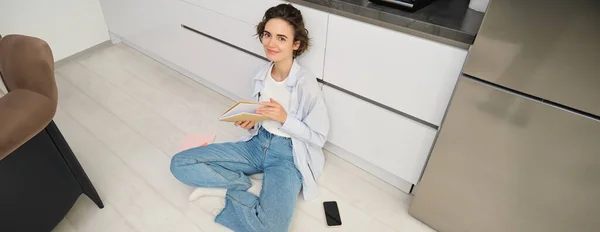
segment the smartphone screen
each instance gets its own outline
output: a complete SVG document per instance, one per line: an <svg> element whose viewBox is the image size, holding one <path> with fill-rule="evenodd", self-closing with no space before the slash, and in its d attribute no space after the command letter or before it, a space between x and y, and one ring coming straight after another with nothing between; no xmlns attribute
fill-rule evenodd
<svg viewBox="0 0 600 232"><path fill-rule="evenodd" d="M337 207L337 202L333 201L328 201L330 202L325 202L323 203L327 224L329 226L338 226L342 224L341 219L339 212L338 205Z"/></svg>

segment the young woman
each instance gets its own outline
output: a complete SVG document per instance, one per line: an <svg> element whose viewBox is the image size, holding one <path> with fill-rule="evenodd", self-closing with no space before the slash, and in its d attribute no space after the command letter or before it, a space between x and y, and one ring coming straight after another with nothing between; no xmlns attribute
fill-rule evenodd
<svg viewBox="0 0 600 232"><path fill-rule="evenodd" d="M242 121L234 124L248 130L249 134L239 142L216 144L190 149L175 155L171 163L171 170L175 177L183 183L197 188L190 197L190 201L208 195L225 197L225 208L216 216L215 221L235 231L287 231L292 217L298 195L301 189L305 200L315 198L317 191L316 180L324 166L324 158L322 150L329 128L329 120L325 103L315 76L296 62L296 58L302 54L309 46L308 32L305 28L301 12L289 4L281 4L267 10L262 20L257 26L257 34L264 47L267 58L271 61L253 79L253 101L261 102L262 106L256 112L271 118L265 122ZM255 187L247 175L264 173L262 187L258 195L251 193Z"/></svg>

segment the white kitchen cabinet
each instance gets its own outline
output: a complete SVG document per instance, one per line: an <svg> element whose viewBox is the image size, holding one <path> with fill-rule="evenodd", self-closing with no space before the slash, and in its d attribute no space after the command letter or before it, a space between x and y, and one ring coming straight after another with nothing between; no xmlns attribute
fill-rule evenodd
<svg viewBox="0 0 600 232"><path fill-rule="evenodd" d="M186 58L183 54L178 57L170 51L185 51L185 46L189 46L187 39L178 37L182 24L256 54L264 57L264 51L261 44L255 35L256 31L255 26L261 19L265 11L270 7L285 2L278 0L244 1L238 0L221 1L212 0L100 0L107 23L110 32L146 51L150 52L161 57L169 55L169 61L177 65ZM323 75L323 69L328 13L322 12L301 6L296 6L303 12L313 45L299 60L298 62L320 77ZM215 57L224 55L213 50L202 51L205 53L210 51ZM207 80L213 78L209 76L201 76Z"/></svg>
<svg viewBox="0 0 600 232"><path fill-rule="evenodd" d="M440 124L454 87L468 51L446 45L358 21L330 14L329 21L324 77L326 81L338 86L436 125Z"/></svg>
<svg viewBox="0 0 600 232"><path fill-rule="evenodd" d="M209 38L179 27L179 31L172 35L181 38L176 48L169 48L159 52L162 57L192 73L197 76L206 80L224 90L226 96L235 96L233 100L250 99L252 88L252 79L258 70L266 64L266 61L240 51L227 45ZM235 64L235 68L231 67Z"/></svg>
<svg viewBox="0 0 600 232"><path fill-rule="evenodd" d="M192 74L191 78L202 78L201 82L209 81L209 85L218 87L223 94L238 99L247 99L250 94L250 81L254 74L265 61L247 54L221 43L182 28L180 24L192 22L204 21L220 27L200 27L209 31L213 29L227 29L222 31L238 32L231 34L230 38L239 38L245 28L248 33L247 38L262 51L259 43L252 33L252 27L248 27L237 20L225 21L217 17L222 15L207 10L179 1L153 0L149 1L129 0L120 1L108 0L100 0L109 26L110 32L120 37L126 42L133 45L149 55L162 59ZM219 20L222 24L215 24ZM235 64L235 68L230 67ZM191 23L195 26L199 25Z"/></svg>
<svg viewBox="0 0 600 232"><path fill-rule="evenodd" d="M172 30L173 26L176 26L180 20L176 11L178 6L175 1L167 0L99 0L102 8L109 31L114 34L133 43L144 43L145 40L155 40L147 34L158 34ZM143 49L150 49L145 47Z"/></svg>
<svg viewBox="0 0 600 232"><path fill-rule="evenodd" d="M145 40L140 43L133 43L125 39L124 42L130 45L153 58L222 94L234 100L249 100L251 96L252 77L268 62L254 56L241 52L236 49L212 39L180 27L174 27L165 33L146 34L154 39ZM232 63L236 65L235 68L231 68ZM145 46L151 48L146 50Z"/></svg>
<svg viewBox="0 0 600 232"><path fill-rule="evenodd" d="M202 7L198 6L183 1L179 3L179 11L181 15L181 24L185 25L206 34L242 48L256 54L264 57L264 51L261 43L255 35L256 31L255 27L248 23L227 15ZM215 5L221 5L216 3L221 1L205 1Z"/></svg>
<svg viewBox="0 0 600 232"><path fill-rule="evenodd" d="M252 90L252 79L259 69L264 66L267 62L263 60L242 52L229 46L203 36L186 31L185 36L186 42L190 44L185 56L179 55L176 62L183 65L183 67L190 71L235 95L246 100L250 99Z"/></svg>
<svg viewBox="0 0 600 232"><path fill-rule="evenodd" d="M329 15L328 13L323 12L310 8L295 4L294 6L302 12L306 27L309 32L309 37L312 44L306 52L298 58L299 63L317 75L317 77L323 79L324 77L324 64L326 45L327 30Z"/></svg>
<svg viewBox="0 0 600 232"><path fill-rule="evenodd" d="M190 3L232 18L234 18L249 24L257 24L261 20L264 13L268 8L284 2L280 0L256 0L252 1L242 0L180 0L182 1Z"/></svg>
<svg viewBox="0 0 600 232"><path fill-rule="evenodd" d="M331 127L328 141L333 144L390 173L411 183L417 184L425 164L437 130L435 130L361 100L324 85L323 91L330 117Z"/></svg>
<svg viewBox="0 0 600 232"><path fill-rule="evenodd" d="M266 10L271 7L284 2L279 0L244 1L238 0L221 1L211 0L181 0L182 5L178 11L182 14L182 24L187 25L197 30L264 57L264 51L262 45L256 36L256 26L261 20ZM312 45L299 59L299 63L321 78L323 75L323 68L327 31L327 27L328 13L323 12L299 5L294 5L302 12Z"/></svg>

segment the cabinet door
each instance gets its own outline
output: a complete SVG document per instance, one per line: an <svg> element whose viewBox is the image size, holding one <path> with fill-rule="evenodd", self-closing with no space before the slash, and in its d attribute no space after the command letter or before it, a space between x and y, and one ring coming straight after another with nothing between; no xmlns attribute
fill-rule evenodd
<svg viewBox="0 0 600 232"><path fill-rule="evenodd" d="M166 47L158 52L162 57L176 65L183 68L199 77L204 79L221 88L216 91L224 90L226 96L235 96L239 99L248 99L251 97L252 85L252 79L256 73L267 62L263 60L242 52L225 44L219 42L199 34L187 30L183 28L178 28L177 32L171 35L178 38L178 46Z"/></svg>
<svg viewBox="0 0 600 232"><path fill-rule="evenodd" d="M326 81L431 123L439 125L462 67L467 51L387 29L334 15L329 15L329 22L324 76Z"/></svg>
<svg viewBox="0 0 600 232"><path fill-rule="evenodd" d="M178 24L179 18L177 12L177 2L168 0L99 0L102 8L109 31L114 34L133 42L147 38L146 33L160 31Z"/></svg>
<svg viewBox="0 0 600 232"><path fill-rule="evenodd" d="M418 182L429 153L436 131L413 121L326 86L323 89L330 116L331 126L329 142L369 162L378 167L414 184Z"/></svg>
<svg viewBox="0 0 600 232"><path fill-rule="evenodd" d="M255 48L262 50L258 41L252 34L252 28L237 20L227 21L228 18L211 11L179 1L170 1L154 0L146 2L142 2L135 0L128 0L118 3L111 0L102 0L103 8L106 12L110 30L128 42L132 43L151 55L159 57L219 87L218 91L226 91L225 96L234 96L240 99L248 99L251 91L251 79L258 69L265 61L242 52L227 45L182 28L181 24L186 22L210 32L221 35L221 37L232 38L256 45ZM214 26L216 21L220 21L226 25ZM163 15L159 14L159 8L164 8ZM142 10L140 6L149 6Z"/></svg>
<svg viewBox="0 0 600 232"><path fill-rule="evenodd" d="M329 17L328 13L323 12L310 8L295 4L294 6L302 12L306 27L309 32L309 36L311 45L305 53L298 58L299 63L315 74L318 78L323 79L324 77L324 64L326 44L327 28L327 22Z"/></svg>
<svg viewBox="0 0 600 232"><path fill-rule="evenodd" d="M249 23L211 9L198 6L185 2L180 3L179 11L181 14L181 24L188 26L194 29L211 36L241 48L247 50L264 58L264 51L261 43L255 35L256 33L255 25ZM207 6L222 5L229 1L205 1ZM256 22L257 24L260 20L260 17Z"/></svg>

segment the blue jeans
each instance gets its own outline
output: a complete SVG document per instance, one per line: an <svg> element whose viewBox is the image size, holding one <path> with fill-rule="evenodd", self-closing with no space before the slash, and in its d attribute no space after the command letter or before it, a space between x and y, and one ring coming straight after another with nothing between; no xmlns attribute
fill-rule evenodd
<svg viewBox="0 0 600 232"><path fill-rule="evenodd" d="M214 144L195 148L180 152L173 157L171 163L171 171L176 178L185 184L196 187L224 188L228 189L226 196L226 206L215 219L215 221L235 231L250 231L254 232L275 231L287 231L291 221L297 198L301 189L301 176L294 163L291 139L274 135L261 128L257 136L246 142ZM264 173L262 189L259 197L245 191L252 186L248 175Z"/></svg>

